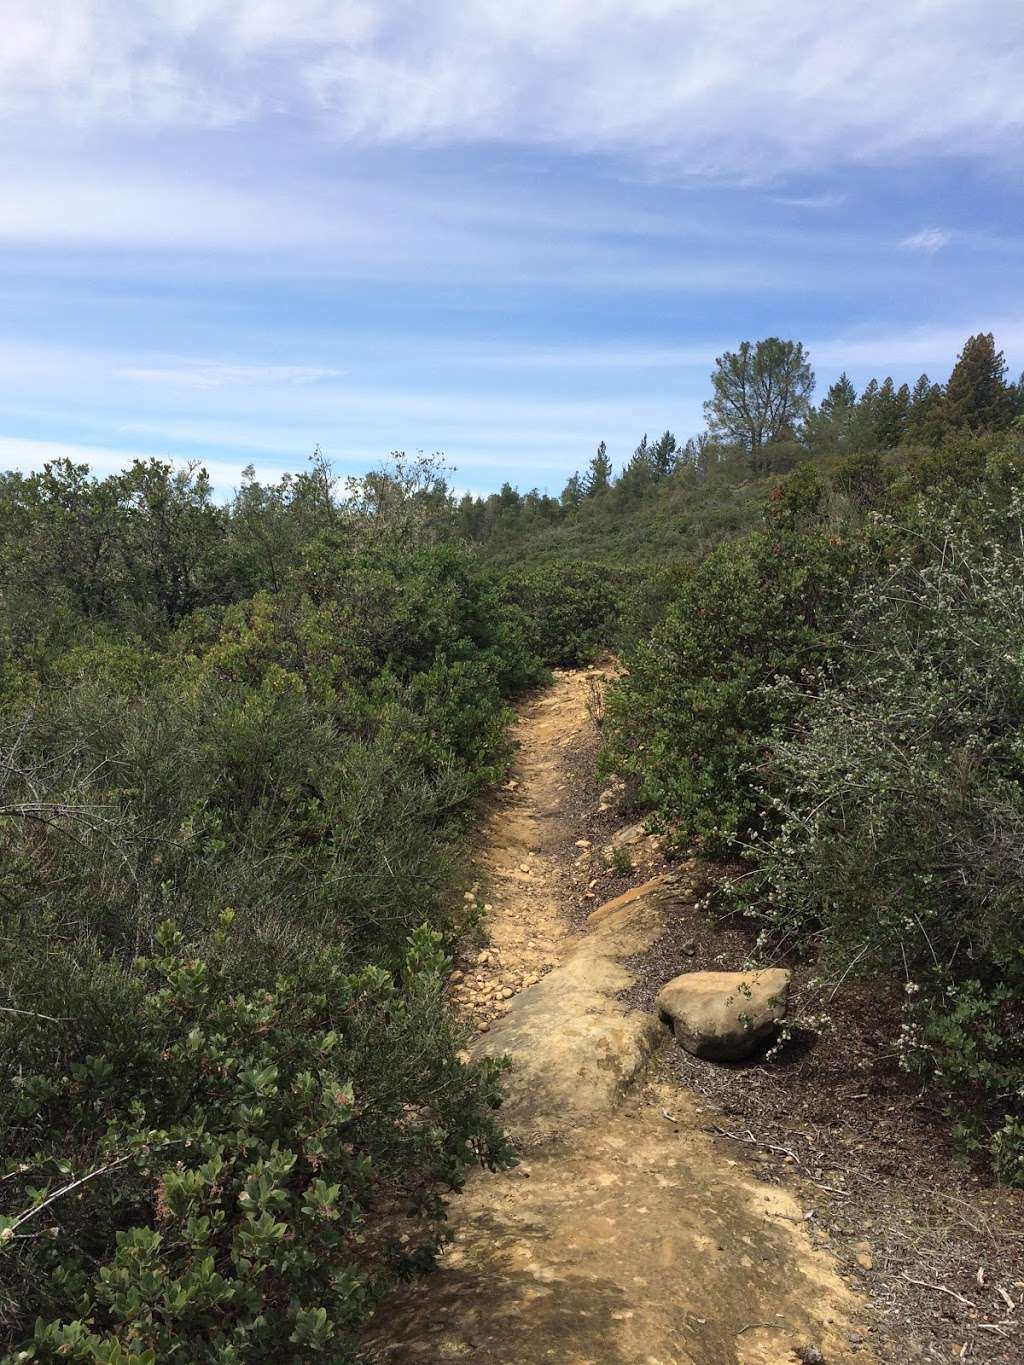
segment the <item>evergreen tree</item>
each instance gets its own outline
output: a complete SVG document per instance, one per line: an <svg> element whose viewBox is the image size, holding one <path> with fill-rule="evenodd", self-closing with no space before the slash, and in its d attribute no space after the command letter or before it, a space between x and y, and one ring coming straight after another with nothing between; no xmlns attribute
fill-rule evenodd
<svg viewBox="0 0 1024 1365"><path fill-rule="evenodd" d="M618 493L631 497L639 495L656 481L653 459L653 450L645 433L624 470L616 486Z"/></svg>
<svg viewBox="0 0 1024 1365"><path fill-rule="evenodd" d="M602 439L595 454L590 463L583 487L584 496L592 497L608 490L611 484L612 464L607 454L606 444Z"/></svg>
<svg viewBox="0 0 1024 1365"><path fill-rule="evenodd" d="M850 449L860 452L873 451L878 449L877 433L879 398L881 387L877 379L873 378L864 387L852 418L849 433Z"/></svg>
<svg viewBox="0 0 1024 1365"><path fill-rule="evenodd" d="M876 392L871 417L871 430L874 448L885 450L894 449L900 444L905 433L910 403L910 390L904 383L897 391L892 377L887 377Z"/></svg>
<svg viewBox="0 0 1024 1365"><path fill-rule="evenodd" d="M711 434L740 445L748 452L755 470L762 467L761 453L765 446L791 439L808 412L815 379L806 353L801 343L770 337L755 343L743 342L736 353L726 353L716 359L716 368L712 375L713 397L704 404Z"/></svg>
<svg viewBox="0 0 1024 1365"><path fill-rule="evenodd" d="M1008 427L1016 414L1016 397L1013 386L1007 382L1007 366L1002 352L996 350L993 333L971 336L961 351L946 387L943 418L947 427L954 430L965 428L975 433L987 430L1000 430Z"/></svg>
<svg viewBox="0 0 1024 1365"><path fill-rule="evenodd" d="M676 439L671 431L666 430L650 450L650 462L652 471L658 480L669 475L675 467L677 459L678 445Z"/></svg>
<svg viewBox="0 0 1024 1365"><path fill-rule="evenodd" d="M829 388L819 408L810 410L804 429L803 439L807 447L815 454L831 454L848 449L850 432L855 418L857 402L856 389L845 372Z"/></svg>
<svg viewBox="0 0 1024 1365"><path fill-rule="evenodd" d="M584 495L582 481L578 471L576 471L569 478L560 496L560 500L563 507L569 509L574 509L578 507Z"/></svg>
<svg viewBox="0 0 1024 1365"><path fill-rule="evenodd" d="M822 417L829 422L841 421L851 413L858 401L855 387L845 372L829 388L819 410Z"/></svg>
<svg viewBox="0 0 1024 1365"><path fill-rule="evenodd" d="M944 394L942 386L931 381L927 374L921 374L911 392L906 429L906 438L911 441L931 445L940 443L942 434L942 413Z"/></svg>

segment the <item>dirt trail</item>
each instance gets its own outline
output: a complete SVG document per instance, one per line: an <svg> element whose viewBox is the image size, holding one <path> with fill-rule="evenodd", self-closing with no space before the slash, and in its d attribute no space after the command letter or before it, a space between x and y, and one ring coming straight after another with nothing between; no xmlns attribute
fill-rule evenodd
<svg viewBox="0 0 1024 1365"><path fill-rule="evenodd" d="M574 857L569 755L593 733L587 702L594 682L587 673L558 674L553 687L522 708L517 737L521 745L510 789L484 826L481 857L487 876L489 960L473 963L456 984L456 996L479 1023L478 1050L513 1056L506 1121L522 1149L523 1163L510 1173L475 1175L451 1208L454 1242L436 1272L386 1305L370 1345L376 1359L393 1363L463 1361L492 1365L793 1365L797 1361L870 1362L856 1325L861 1307L825 1251L813 1243L802 1207L783 1188L759 1183L714 1145L702 1129L701 1103L693 1093L646 1078L646 1063L655 1046L670 1046L653 1017L627 1012L620 998L635 980L637 959L661 936L667 917L688 911L694 895L685 875L664 876L595 911L582 931L573 931L560 906L566 869Z"/></svg>

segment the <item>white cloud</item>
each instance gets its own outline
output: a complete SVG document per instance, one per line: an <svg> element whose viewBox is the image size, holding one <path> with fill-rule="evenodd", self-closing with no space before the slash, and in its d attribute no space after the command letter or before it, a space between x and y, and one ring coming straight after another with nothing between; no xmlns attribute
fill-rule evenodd
<svg viewBox="0 0 1024 1365"><path fill-rule="evenodd" d="M115 378L152 385L185 387L197 389L287 387L305 386L340 376L344 371L326 367L248 364L232 364L213 361L197 361L165 366L131 366L115 368L113 374Z"/></svg>
<svg viewBox="0 0 1024 1365"><path fill-rule="evenodd" d="M903 239L899 245L904 249L930 256L935 254L952 243L952 234L946 230L934 227L927 227Z"/></svg>
<svg viewBox="0 0 1024 1365"><path fill-rule="evenodd" d="M841 207L847 200L848 196L840 193L825 193L817 195L779 197L777 202L789 207L817 211L823 211Z"/></svg>
<svg viewBox="0 0 1024 1365"><path fill-rule="evenodd" d="M642 150L688 173L764 179L789 169L865 159L893 159L922 148L945 154L1009 151L1017 156L1024 115L1024 8L997 0L837 0L824 11L815 0L572 0L422 0L416 6L385 0L26 0L6 0L0 66L0 112L33 120L208 128L285 116L320 121L326 133L361 142L500 142L567 146L575 150Z"/></svg>
<svg viewBox="0 0 1024 1365"><path fill-rule="evenodd" d="M268 481L278 481L286 471L286 465L279 463L264 463L257 457L241 457L237 459L207 458L188 460L173 457L166 452L149 452L68 441L36 440L0 434L0 469L26 473L38 472L48 463L64 460L88 466L92 474L101 477L123 471L135 460L158 459L179 470L196 464L207 471L215 488L222 497L240 484L242 471L250 463L255 463L259 478ZM293 471L298 466L296 461L290 466Z"/></svg>

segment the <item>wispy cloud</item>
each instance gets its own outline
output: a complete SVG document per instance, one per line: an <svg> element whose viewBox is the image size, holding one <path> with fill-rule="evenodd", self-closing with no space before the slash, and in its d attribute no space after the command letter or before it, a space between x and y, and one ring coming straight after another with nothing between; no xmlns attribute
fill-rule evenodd
<svg viewBox="0 0 1024 1365"><path fill-rule="evenodd" d="M306 386L341 376L343 371L327 367L248 364L234 364L212 361L198 361L164 366L127 366L116 368L112 371L114 378L160 386L181 386L198 389L284 387Z"/></svg>
<svg viewBox="0 0 1024 1365"><path fill-rule="evenodd" d="M951 244L953 237L949 231L935 227L928 227L902 239L899 245L906 250L930 256L934 255Z"/></svg>
<svg viewBox="0 0 1024 1365"><path fill-rule="evenodd" d="M847 202L848 196L842 193L822 193L822 194L802 196L779 196L776 201L788 207L815 211L825 211L840 207Z"/></svg>
<svg viewBox="0 0 1024 1365"><path fill-rule="evenodd" d="M1017 145L1024 118L1024 11L1001 0L935 0L896 6L881 0L834 0L824 22L819 0L737 0L726 6L706 0L523 0L515 5L428 0L414 6L376 0L187 0L159 6L130 0L8 0L0 65L0 111L50 121L214 128L297 117L319 125L326 135L368 144L500 142L601 150L645 150L699 175L771 177L788 168L900 157L911 149L994 151Z"/></svg>

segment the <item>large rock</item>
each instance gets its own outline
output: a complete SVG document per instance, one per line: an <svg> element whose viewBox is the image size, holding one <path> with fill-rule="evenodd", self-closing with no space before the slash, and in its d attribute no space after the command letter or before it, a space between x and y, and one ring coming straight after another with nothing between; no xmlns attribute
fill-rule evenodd
<svg viewBox="0 0 1024 1365"><path fill-rule="evenodd" d="M517 1135L592 1114L614 1110L647 1063L660 1040L659 1024L649 1013L629 1011L620 996L634 984L639 971L636 961L665 933L666 924L680 914L683 904L676 876L662 876L602 906L588 917L588 932L579 938L560 966L514 999L504 1020L473 1045L476 1055L508 1056L513 1064L501 1080L506 1099L502 1116Z"/></svg>
<svg viewBox="0 0 1024 1365"><path fill-rule="evenodd" d="M748 1056L762 1042L775 1034L786 1012L790 973L782 968L745 972L689 972L674 978L661 989L656 1002L661 1018L670 1024L678 1044L695 1056L715 1060L736 1060Z"/></svg>

